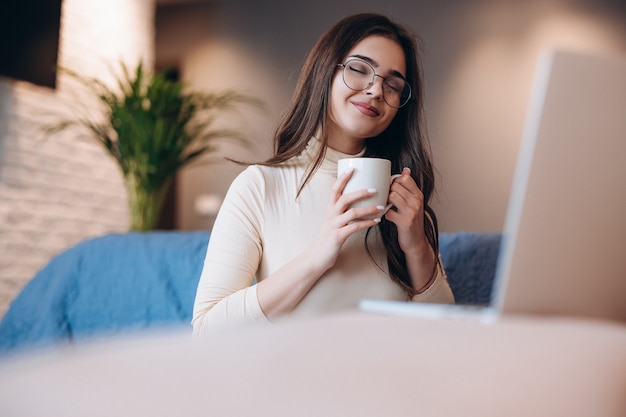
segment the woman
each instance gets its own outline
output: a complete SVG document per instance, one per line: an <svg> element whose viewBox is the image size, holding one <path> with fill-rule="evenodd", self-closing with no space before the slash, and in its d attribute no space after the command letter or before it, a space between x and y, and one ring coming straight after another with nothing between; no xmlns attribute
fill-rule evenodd
<svg viewBox="0 0 626 417"><path fill-rule="evenodd" d="M275 155L265 162L247 167L232 183L215 222L196 296L192 323L196 335L215 324L239 321L272 321L284 315L313 315L353 308L364 298L453 303L453 297L442 267L438 250L437 218L428 203L434 188L433 171L423 125L421 68L418 61L416 41L409 31L381 15L359 14L342 19L320 38L306 60L292 101L275 134ZM350 171L337 175L337 160L355 156L390 158L393 172L403 172L392 184L388 199L394 208L383 214L382 207L349 208L351 204L370 195L376 190L362 190L342 195L342 190L352 175Z"/></svg>

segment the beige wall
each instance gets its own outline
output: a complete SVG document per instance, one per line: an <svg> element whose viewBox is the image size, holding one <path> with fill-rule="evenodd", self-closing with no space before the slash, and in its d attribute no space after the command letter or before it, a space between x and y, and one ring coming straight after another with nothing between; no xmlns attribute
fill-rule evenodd
<svg viewBox="0 0 626 417"><path fill-rule="evenodd" d="M535 60L540 49L555 47L626 53L626 6L611 0L560 1L556 0L450 0L439 2L407 0L370 1L326 0L299 3L297 8L288 0L275 0L269 3L252 0L231 0L202 6L193 13L194 19L177 18L178 22L158 26L156 44L168 51L167 62L178 62L183 77L194 84L208 88L238 86L269 101L272 114L266 119L252 117L244 127L254 134L261 150L251 154L257 158L270 152L270 137L275 121L289 99L302 60L321 32L346 14L367 11L387 13L413 28L424 40L428 122L438 179L438 192L435 203L443 231L502 231ZM241 168L226 163L187 170L181 175L179 216L178 223L182 229L209 228L212 218L199 216L193 204L201 193L223 196L229 184ZM239 150L228 148L225 153L232 157ZM164 12L162 21L167 22L168 14Z"/></svg>

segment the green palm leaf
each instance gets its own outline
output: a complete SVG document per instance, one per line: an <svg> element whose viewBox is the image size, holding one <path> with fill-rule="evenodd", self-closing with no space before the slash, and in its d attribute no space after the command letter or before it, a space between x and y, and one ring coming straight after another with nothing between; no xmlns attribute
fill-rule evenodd
<svg viewBox="0 0 626 417"><path fill-rule="evenodd" d="M259 99L230 90L218 93L187 92L184 83L168 79L166 72L151 74L146 71L140 62L132 71L125 65L121 64L122 76L115 79L116 90L111 89L98 79L81 76L76 72L63 68L59 70L79 81L100 105L100 109L94 113L91 106L80 107L83 114L75 114L45 127L43 132L49 135L71 128L81 128L93 139L102 144L104 148L117 162L127 183L133 184L128 190L137 194L150 192L164 195L162 189L168 186L178 170L216 151L220 142L229 141L244 147L250 146L252 142L243 133L236 130L215 128L214 124L220 114L233 111L243 106L264 110L264 103ZM145 230L153 228L157 219L142 222L150 224L136 225L134 220L131 228Z"/></svg>

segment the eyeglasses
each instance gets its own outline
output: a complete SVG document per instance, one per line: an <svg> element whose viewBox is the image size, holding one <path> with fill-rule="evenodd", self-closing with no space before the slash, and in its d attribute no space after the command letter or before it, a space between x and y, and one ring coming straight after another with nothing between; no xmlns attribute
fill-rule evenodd
<svg viewBox="0 0 626 417"><path fill-rule="evenodd" d="M400 108L406 104L411 97L411 87L403 78L396 76L383 77L375 72L371 64L359 58L351 58L343 64L338 64L338 66L343 68L342 73L343 80L346 86L351 89L357 91L362 91L372 86L375 81L375 77L380 77L383 81L383 98L388 105L395 108Z"/></svg>

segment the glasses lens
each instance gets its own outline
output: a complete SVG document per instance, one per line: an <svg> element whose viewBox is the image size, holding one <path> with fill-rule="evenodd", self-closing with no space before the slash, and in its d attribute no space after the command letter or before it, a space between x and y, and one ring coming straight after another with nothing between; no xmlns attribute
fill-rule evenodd
<svg viewBox="0 0 626 417"><path fill-rule="evenodd" d="M359 59L350 59L343 66L343 80L347 87L353 90L360 91L364 90L370 87L374 81L376 75L373 67L368 63ZM383 79L383 97L386 103L391 106L397 108L404 106L410 98L411 94L411 90L409 85L403 78L392 76Z"/></svg>
<svg viewBox="0 0 626 417"><path fill-rule="evenodd" d="M383 96L385 100L390 106L399 108L406 104L410 98L411 94L411 90L409 84L403 79L399 77L387 77L383 84Z"/></svg>
<svg viewBox="0 0 626 417"><path fill-rule="evenodd" d="M369 64L364 61L358 60L350 60L344 65L343 78L346 86L353 90L360 91L369 87L374 77L374 69Z"/></svg>

